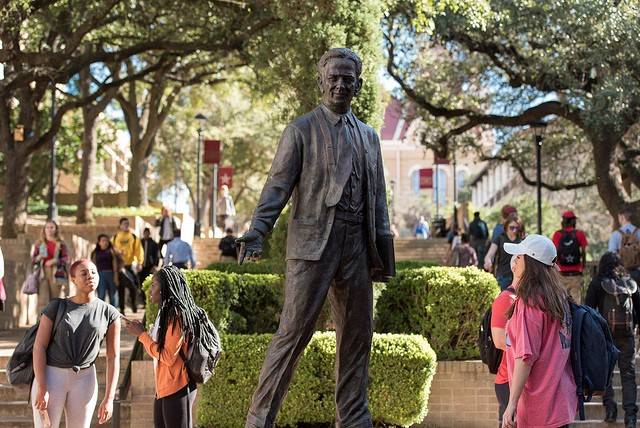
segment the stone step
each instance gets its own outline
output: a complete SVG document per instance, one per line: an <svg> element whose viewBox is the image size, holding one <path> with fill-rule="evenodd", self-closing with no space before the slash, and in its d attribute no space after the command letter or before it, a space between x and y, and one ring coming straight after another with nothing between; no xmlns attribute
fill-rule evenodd
<svg viewBox="0 0 640 428"><path fill-rule="evenodd" d="M591 402L585 404L585 413L586 419L591 420L598 420L603 421L605 414L605 408L601 402L600 398L597 398ZM624 418L624 410L620 401L618 401L618 420L623 422Z"/></svg>
<svg viewBox="0 0 640 428"><path fill-rule="evenodd" d="M26 401L9 401L7 402L0 402L0 425L2 428L15 426L13 424L20 427L25 426L32 426L33 415L33 411L30 404ZM123 400L120 404L120 421L123 426L130 420L131 408L131 403ZM97 409L102 399L101 396L96 404L96 408L91 426L93 427L104 426L98 423ZM64 416L62 425L64 427ZM21 425L26 422L28 425Z"/></svg>
<svg viewBox="0 0 640 428"><path fill-rule="evenodd" d="M596 420L590 420L588 419L584 421L577 421L572 424L571 423L571 427L580 428L605 428L624 427L624 424L622 420L619 420L615 423L604 423L602 419Z"/></svg>

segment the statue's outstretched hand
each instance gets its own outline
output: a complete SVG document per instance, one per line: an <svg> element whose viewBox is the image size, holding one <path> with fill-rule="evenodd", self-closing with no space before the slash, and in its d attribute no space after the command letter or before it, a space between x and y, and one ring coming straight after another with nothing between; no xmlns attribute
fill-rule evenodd
<svg viewBox="0 0 640 428"><path fill-rule="evenodd" d="M236 239L236 245L238 247L238 264L242 264L246 257L247 259L252 261L256 261L261 257L263 248L263 235L258 231L254 229L250 230L241 237Z"/></svg>

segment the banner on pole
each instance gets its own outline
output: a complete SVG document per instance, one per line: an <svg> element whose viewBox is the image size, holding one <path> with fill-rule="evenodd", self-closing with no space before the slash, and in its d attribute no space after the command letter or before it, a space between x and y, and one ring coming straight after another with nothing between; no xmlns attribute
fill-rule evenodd
<svg viewBox="0 0 640 428"><path fill-rule="evenodd" d="M218 171L218 189L225 185L231 188L233 183L233 177L234 167L220 167Z"/></svg>
<svg viewBox="0 0 640 428"><path fill-rule="evenodd" d="M422 189L433 189L433 169L431 168L424 168L419 170L419 188Z"/></svg>
<svg viewBox="0 0 640 428"><path fill-rule="evenodd" d="M204 140L204 155L203 164L219 164L221 159L221 140Z"/></svg>

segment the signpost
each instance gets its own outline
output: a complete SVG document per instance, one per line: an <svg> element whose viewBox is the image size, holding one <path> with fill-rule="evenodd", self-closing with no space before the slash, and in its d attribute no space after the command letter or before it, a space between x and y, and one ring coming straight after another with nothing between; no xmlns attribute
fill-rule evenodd
<svg viewBox="0 0 640 428"><path fill-rule="evenodd" d="M205 140L204 143L205 147L204 160L204 164L212 164L212 178L213 182L212 191L212 196L211 217L210 222L214 238L215 237L216 225L216 219L218 184L218 177L219 173L218 168L221 158L221 140Z"/></svg>

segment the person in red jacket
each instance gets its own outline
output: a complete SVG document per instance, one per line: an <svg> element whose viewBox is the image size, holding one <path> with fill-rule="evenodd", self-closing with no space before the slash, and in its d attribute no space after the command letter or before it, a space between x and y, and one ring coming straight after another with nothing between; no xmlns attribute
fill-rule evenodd
<svg viewBox="0 0 640 428"><path fill-rule="evenodd" d="M553 242L556 247L558 255L557 264L560 270L561 278L563 283L576 303L581 303L583 279L583 270L586 263L586 248L588 244L586 236L584 232L576 228L576 224L577 218L573 212L569 210L563 213L562 218L562 229L555 232L552 238Z"/></svg>

